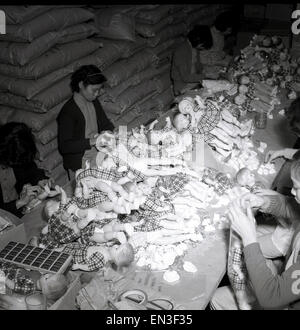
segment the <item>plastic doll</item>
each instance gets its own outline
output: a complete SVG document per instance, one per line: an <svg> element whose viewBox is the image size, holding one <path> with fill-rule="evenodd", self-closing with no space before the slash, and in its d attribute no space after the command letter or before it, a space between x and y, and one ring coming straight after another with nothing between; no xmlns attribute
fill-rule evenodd
<svg viewBox="0 0 300 330"><path fill-rule="evenodd" d="M60 274L50 274L50 273L41 275L38 271L28 271L13 264L4 261L0 261L0 269L4 272L5 276L5 283L7 287L16 293L23 294L28 294L33 292L37 290L41 290L44 295L50 300L56 300L60 298L66 291L68 287L68 280L64 275Z"/></svg>
<svg viewBox="0 0 300 330"><path fill-rule="evenodd" d="M20 195L20 199L16 202L16 207L19 208L24 207L24 213L28 212L33 208L49 197L53 197L58 195L60 193L57 185L53 190L52 186L53 182L50 178L49 180L43 180L39 182L39 185L33 186L29 184L24 185L22 191Z"/></svg>
<svg viewBox="0 0 300 330"><path fill-rule="evenodd" d="M266 192L269 194L273 194L277 192L275 192L270 190L266 190L264 184L261 182L256 181L255 174L249 169L245 167L244 167L237 172L236 177L236 182L241 186L246 188L252 192L254 193L261 192L261 193Z"/></svg>
<svg viewBox="0 0 300 330"><path fill-rule="evenodd" d="M114 264L118 267L124 267L128 266L133 262L134 258L134 251L132 245L128 243L123 244L119 245L114 245L109 248L102 245L93 245L95 246L82 245L75 242L67 245L57 250L73 255L73 261L72 270L96 271L104 267L108 263Z"/></svg>
<svg viewBox="0 0 300 330"><path fill-rule="evenodd" d="M237 182L240 186L248 188L249 190L254 187L254 186L256 182L254 173L249 169L245 167L244 167L237 172L236 176L236 180Z"/></svg>

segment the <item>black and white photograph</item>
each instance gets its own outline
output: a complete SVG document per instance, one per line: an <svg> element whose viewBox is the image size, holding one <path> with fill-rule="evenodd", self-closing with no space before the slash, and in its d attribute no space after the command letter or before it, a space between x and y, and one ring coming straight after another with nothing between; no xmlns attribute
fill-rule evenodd
<svg viewBox="0 0 300 330"><path fill-rule="evenodd" d="M137 327L192 326L202 314L194 311L208 312L213 319L215 310L300 310L300 3L237 3L141 4L10 4L0 5L0 311L32 310L102 311L106 313L98 320L101 327Z"/></svg>

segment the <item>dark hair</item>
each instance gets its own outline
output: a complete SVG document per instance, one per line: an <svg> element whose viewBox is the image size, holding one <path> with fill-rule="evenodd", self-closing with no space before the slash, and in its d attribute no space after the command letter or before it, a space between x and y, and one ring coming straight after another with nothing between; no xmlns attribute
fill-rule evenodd
<svg viewBox="0 0 300 330"><path fill-rule="evenodd" d="M215 20L214 25L217 30L221 32L225 32L228 28L232 28L232 30L235 30L237 26L237 21L238 17L231 11L225 11L227 12L223 12L217 16Z"/></svg>
<svg viewBox="0 0 300 330"><path fill-rule="evenodd" d="M33 162L37 153L37 149L35 144L35 140L30 128L26 124L22 123L15 122L11 122L4 125L0 128L0 164L6 166L12 167L13 166L21 166L29 164Z"/></svg>
<svg viewBox="0 0 300 330"><path fill-rule="evenodd" d="M188 33L187 37L191 43L192 47L194 48L201 44L203 45L204 49L208 49L212 47L213 43L211 32L209 27L204 25L197 25Z"/></svg>
<svg viewBox="0 0 300 330"><path fill-rule="evenodd" d="M298 98L294 100L289 107L286 112L287 118L289 120L289 124L292 131L295 132L300 138L300 98Z"/></svg>
<svg viewBox="0 0 300 330"><path fill-rule="evenodd" d="M72 73L70 87L71 85L72 92L79 92L79 84L82 80L84 86L91 85L95 85L104 83L106 80L105 76L103 75L101 71L97 66L93 65L85 65L78 68L73 74Z"/></svg>

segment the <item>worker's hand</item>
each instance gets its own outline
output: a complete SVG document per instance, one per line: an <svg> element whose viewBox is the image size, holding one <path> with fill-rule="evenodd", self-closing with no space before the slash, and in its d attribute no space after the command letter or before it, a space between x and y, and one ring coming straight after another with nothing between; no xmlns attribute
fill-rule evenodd
<svg viewBox="0 0 300 330"><path fill-rule="evenodd" d="M293 159L294 154L299 150L297 149L286 148L284 149L278 150L276 151L270 150L266 153L265 158L265 163L274 161L276 159L282 157L289 160Z"/></svg>
<svg viewBox="0 0 300 330"><path fill-rule="evenodd" d="M244 247L248 245L257 241L256 234L256 223L250 206L248 205L245 212L237 203L232 203L229 209L228 215L231 222L231 227L241 238L243 242Z"/></svg>
<svg viewBox="0 0 300 330"><path fill-rule="evenodd" d="M268 203L268 201L266 197L262 195L259 195L251 193L246 193L245 195L241 196L241 198L236 202L238 202L240 207L244 209L245 209L249 206L251 208L258 208L258 209L264 206Z"/></svg>

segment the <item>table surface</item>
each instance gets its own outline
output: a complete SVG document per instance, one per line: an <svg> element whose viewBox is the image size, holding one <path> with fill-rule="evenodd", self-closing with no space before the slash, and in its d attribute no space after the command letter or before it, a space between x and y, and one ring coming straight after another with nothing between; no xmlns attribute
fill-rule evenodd
<svg viewBox="0 0 300 330"><path fill-rule="evenodd" d="M197 310L204 309L207 305L223 277L226 271L228 238L228 230L218 230L216 235L204 240L189 250L184 259L192 262L199 271L193 274L178 270L181 279L171 285L163 280L163 275L164 271L151 271L152 276L156 278L157 283L161 283L161 295L169 297L184 308ZM282 106L272 112L275 119L268 119L267 128L262 130L256 129L253 137L253 141L261 141L266 142L268 146L267 150L276 150L294 145L296 138L289 130L286 117L279 115L278 111ZM42 213L43 203L30 213L25 215L22 219L24 222L28 237L39 234L40 230L46 223ZM213 167L226 172L226 167L215 159L213 151L206 146L205 149L205 166ZM165 125L165 118L174 115L176 109L171 109L159 118L159 123L154 127L158 129ZM276 174L265 177L258 177L258 179L264 182L270 188ZM71 197L75 183L68 183L64 188ZM141 271L133 265L129 270L128 276L133 273L137 274ZM282 160L277 160L275 165L278 172L284 161ZM220 213L219 209L214 209L209 211ZM263 154L258 155L263 160ZM232 168L228 168L227 171L232 171ZM249 114L250 118L255 114Z"/></svg>

